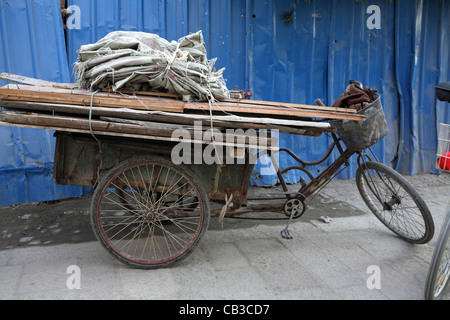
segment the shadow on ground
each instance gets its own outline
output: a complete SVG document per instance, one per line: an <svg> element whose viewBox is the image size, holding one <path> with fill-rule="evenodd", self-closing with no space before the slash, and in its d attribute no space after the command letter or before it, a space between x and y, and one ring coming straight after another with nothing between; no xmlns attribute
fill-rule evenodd
<svg viewBox="0 0 450 320"><path fill-rule="evenodd" d="M34 203L0 208L1 227L0 236L0 251L19 247L40 246L47 246L68 243L77 243L97 241L91 227L89 210L92 196L88 195L83 197L47 202ZM214 230L240 228L250 228L258 224L273 225L280 225L280 231L287 222L287 218L283 213L273 212L266 213L262 212L242 215L237 218L226 218L221 225L217 219L211 219L210 229ZM365 214L342 201L331 202L326 200L319 195L308 206L303 216L294 222L306 222L326 216L333 218ZM251 188L251 195L270 199L270 193L277 190L276 188ZM282 204L284 200L276 200ZM258 203L257 200L248 203Z"/></svg>

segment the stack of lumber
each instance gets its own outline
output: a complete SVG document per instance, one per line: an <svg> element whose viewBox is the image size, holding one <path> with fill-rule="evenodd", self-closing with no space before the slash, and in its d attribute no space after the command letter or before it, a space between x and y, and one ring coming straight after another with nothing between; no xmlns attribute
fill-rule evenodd
<svg viewBox="0 0 450 320"><path fill-rule="evenodd" d="M77 88L77 84L66 84L49 82L10 74L1 74L0 79L14 83L0 87L0 125L46 129L58 131L75 132L155 140L173 141L172 135L176 129L184 129L194 134L195 125L201 124L204 131L213 128L225 133L230 128L254 129L278 130L282 133L316 136L320 136L323 132L333 132L336 130L325 120L338 119L364 121L363 117L356 114L355 110L297 104L249 100L224 99L215 103L185 102L178 96L164 93L146 92L129 92L125 91L114 93L106 91L94 92Z"/></svg>

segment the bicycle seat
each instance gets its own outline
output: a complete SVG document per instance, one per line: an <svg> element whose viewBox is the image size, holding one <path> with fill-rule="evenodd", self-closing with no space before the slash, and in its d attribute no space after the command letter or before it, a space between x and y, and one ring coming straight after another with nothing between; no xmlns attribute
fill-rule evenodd
<svg viewBox="0 0 450 320"><path fill-rule="evenodd" d="M437 98L441 101L448 102L450 102L450 82L445 82L438 84L436 87L436 94Z"/></svg>

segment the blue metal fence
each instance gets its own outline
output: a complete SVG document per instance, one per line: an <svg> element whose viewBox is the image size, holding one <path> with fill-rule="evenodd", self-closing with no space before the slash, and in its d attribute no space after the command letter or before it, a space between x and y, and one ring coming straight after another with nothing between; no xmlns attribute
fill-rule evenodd
<svg viewBox="0 0 450 320"><path fill-rule="evenodd" d="M57 82L71 82L69 68L67 61L66 48L60 6L60 2L56 0L23 0L5 1L1 0L0 5L0 72L7 72ZM82 195L86 191L83 187L60 186L55 184L52 177L53 159L55 148L55 140L51 131L43 130L0 127L0 206L39 201L46 201ZM3 80L0 85L6 84Z"/></svg>
<svg viewBox="0 0 450 320"><path fill-rule="evenodd" d="M225 75L228 87L253 88L255 99L313 104L318 97L329 105L339 97L350 79L360 79L365 85L380 91L391 134L373 148L381 161L406 174L414 174L434 171L437 128L440 122L450 122L450 112L444 103L435 101L434 87L437 83L449 80L450 14L450 0L428 1L424 0L370 1L342 0L271 0L267 1L247 0L160 0L156 1L132 0L69 0L68 5L74 9L66 34L66 49L57 0L28 0L6 1L0 3L0 70L56 81L66 81L73 78L71 64L77 60L76 50L83 44L92 43L114 30L136 30L155 33L169 40L176 40L190 32L203 30L209 56L219 58L215 66L226 67ZM40 132L40 138L19 136L22 129L3 129L1 148L8 152L7 161L0 159L0 186L11 181L10 192L0 191L0 205L29 201L25 194L35 194L28 175L36 168L46 168L39 174L48 178L52 163L52 136ZM329 137L311 138L288 135L280 135L280 146L287 147L306 159L318 158L323 154L329 141ZM275 175L261 175L261 171L270 172L270 163L261 162L257 166L250 183L258 185L271 185L277 181ZM340 177L347 178L355 176L356 166L354 159ZM47 147L29 152L15 145L31 144L35 149L36 140ZM281 154L279 161L282 168L294 164L293 160ZM21 179L10 180L10 171L22 173ZM50 187L41 190L43 194L49 192L53 196L67 196L50 192ZM296 182L300 178L293 173L289 181Z"/></svg>

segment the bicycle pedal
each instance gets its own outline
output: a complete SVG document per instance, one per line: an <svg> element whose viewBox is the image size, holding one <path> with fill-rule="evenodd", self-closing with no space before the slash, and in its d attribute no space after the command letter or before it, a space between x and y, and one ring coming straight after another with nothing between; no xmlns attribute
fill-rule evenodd
<svg viewBox="0 0 450 320"><path fill-rule="evenodd" d="M283 239L291 240L293 239L293 235L292 232L287 229L283 229L281 232L281 235Z"/></svg>

